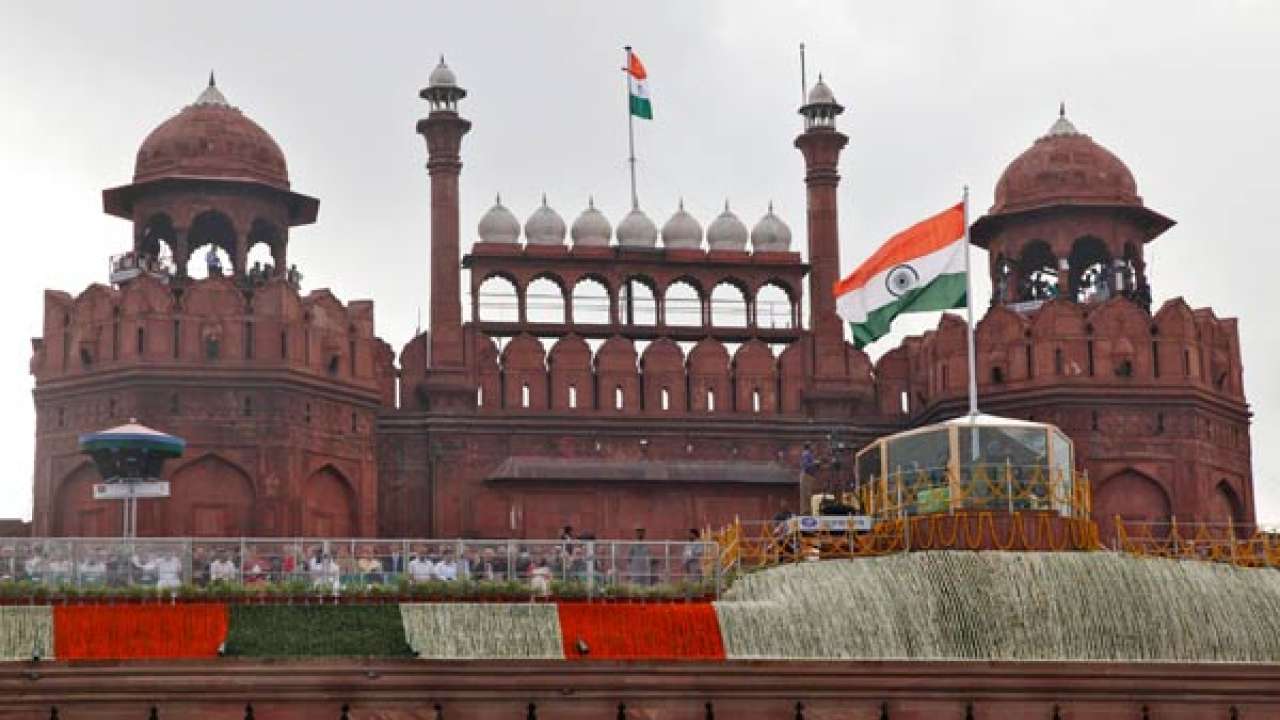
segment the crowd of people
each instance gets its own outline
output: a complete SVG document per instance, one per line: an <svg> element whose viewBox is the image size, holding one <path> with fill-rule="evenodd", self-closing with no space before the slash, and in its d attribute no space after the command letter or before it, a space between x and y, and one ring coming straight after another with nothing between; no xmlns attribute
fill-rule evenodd
<svg viewBox="0 0 1280 720"><path fill-rule="evenodd" d="M687 543L648 542L644 528L637 528L631 541L598 541L589 533L579 534L566 525L557 540L540 542L474 541L433 542L397 541L283 541L160 543L151 542L19 541L0 543L0 581L27 581L51 586L176 588L186 583L198 586L233 584L251 587L282 583L304 583L313 589L332 590L407 582L415 584L463 581L516 582L529 586L535 593L549 593L553 581L590 584L622 583L643 586L667 582L700 581L707 573L712 554L705 551L700 531L690 529Z"/></svg>

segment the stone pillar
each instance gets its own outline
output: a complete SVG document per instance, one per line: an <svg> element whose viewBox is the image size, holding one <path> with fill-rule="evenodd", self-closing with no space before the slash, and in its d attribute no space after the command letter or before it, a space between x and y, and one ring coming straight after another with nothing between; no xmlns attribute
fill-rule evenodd
<svg viewBox="0 0 1280 720"><path fill-rule="evenodd" d="M460 149L462 139L472 125L453 111L435 110L417 124L417 131L425 137L429 156L427 167L430 178L430 284L430 366L435 367L461 368L463 364L460 285L459 175L461 170Z"/></svg>
<svg viewBox="0 0 1280 720"><path fill-rule="evenodd" d="M839 278L838 196L837 191L839 181L838 166L840 152L848 142L848 137L831 127L810 127L797 138L794 145L804 154L806 166L808 249L811 293L809 297L811 330L814 338L818 373L835 371L832 358L843 369L843 324L837 313L832 289Z"/></svg>

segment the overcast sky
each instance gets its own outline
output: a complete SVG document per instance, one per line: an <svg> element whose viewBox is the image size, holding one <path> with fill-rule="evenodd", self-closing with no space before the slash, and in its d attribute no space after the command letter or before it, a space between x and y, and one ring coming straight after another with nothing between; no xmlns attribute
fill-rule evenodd
<svg viewBox="0 0 1280 720"><path fill-rule="evenodd" d="M410 338L427 296L428 191L424 144L412 127L427 108L416 95L442 52L469 93L461 110L475 124L463 147L462 207L464 247L496 191L523 220L543 193L570 223L591 195L615 224L627 208L625 91L620 71L624 44L633 44L649 69L655 119L637 126L640 203L660 225L679 199L706 225L727 198L750 226L771 201L804 246L803 160L791 143L800 126L797 45L806 42L811 82L820 70L847 109L840 126L852 138L842 160L841 204L842 272L849 271L891 233L957 200L963 184L972 185L975 211L986 210L1001 169L1051 125L1061 99L1076 126L1119 155L1133 171L1146 203L1179 222L1148 248L1155 302L1176 296L1240 319L1246 387L1253 411L1254 470L1260 520L1280 524L1280 373L1276 372L1280 329L1271 263L1280 262L1280 92L1280 3L1239 0L1208 2L747 2L371 3L378 11L352 12L350 3L4 3L0 7L0 224L9 258L7 311L0 320L0 402L11 459L0 483L0 516L30 517L33 422L29 339L40 334L44 288L80 293L91 282L106 282L106 258L130 245L130 225L102 214L100 190L130 181L136 148L150 130L196 97L213 67L224 95L272 133L287 155L294 188L321 199L318 224L293 231L291 250L309 288L329 286L343 300L374 298L378 333L398 350ZM873 357L938 320L930 314L908 319L894 335L872 346ZM988 298L989 284L981 277L976 293Z"/></svg>

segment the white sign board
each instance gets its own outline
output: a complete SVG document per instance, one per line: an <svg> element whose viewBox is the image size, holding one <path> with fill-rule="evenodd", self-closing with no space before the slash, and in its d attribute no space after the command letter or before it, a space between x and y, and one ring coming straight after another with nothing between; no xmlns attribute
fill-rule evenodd
<svg viewBox="0 0 1280 720"><path fill-rule="evenodd" d="M115 500L157 498L165 498L170 496L170 483L166 481L151 481L149 482L123 483L103 483L95 484L93 490L94 500Z"/></svg>
<svg viewBox="0 0 1280 720"><path fill-rule="evenodd" d="M867 516L827 515L821 516L807 516L793 516L787 520L786 529L790 532L863 532L870 531L872 527L871 518Z"/></svg>

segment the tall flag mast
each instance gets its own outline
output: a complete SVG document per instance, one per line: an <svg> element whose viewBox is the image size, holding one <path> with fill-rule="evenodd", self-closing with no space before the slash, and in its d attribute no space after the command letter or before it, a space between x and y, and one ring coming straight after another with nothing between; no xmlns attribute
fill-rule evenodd
<svg viewBox="0 0 1280 720"><path fill-rule="evenodd" d="M622 69L626 75L628 96L628 125L630 182L632 209L639 208L636 186L634 127L634 117L652 120L653 117L647 82L647 70L629 45L624 47L626 54L626 66Z"/></svg>

